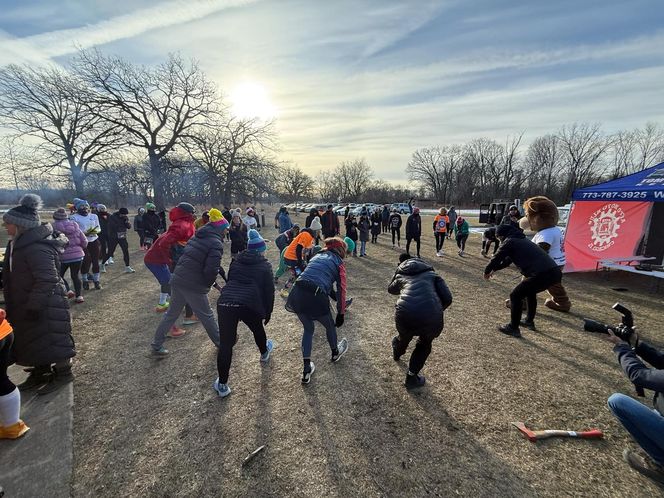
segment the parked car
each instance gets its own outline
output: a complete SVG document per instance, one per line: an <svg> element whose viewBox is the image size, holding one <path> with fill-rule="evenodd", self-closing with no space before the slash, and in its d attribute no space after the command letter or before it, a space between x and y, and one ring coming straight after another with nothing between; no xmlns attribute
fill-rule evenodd
<svg viewBox="0 0 664 498"><path fill-rule="evenodd" d="M390 211L394 210L395 209L401 214L410 214L410 209L408 203L392 203L390 207Z"/></svg>

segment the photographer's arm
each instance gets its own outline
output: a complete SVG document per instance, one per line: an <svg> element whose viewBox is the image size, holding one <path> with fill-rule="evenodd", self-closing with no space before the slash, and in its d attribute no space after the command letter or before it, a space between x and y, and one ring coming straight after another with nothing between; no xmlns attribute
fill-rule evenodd
<svg viewBox="0 0 664 498"><path fill-rule="evenodd" d="M658 369L664 369L664 352L659 351L650 345L642 341L639 341L635 349L636 354L648 363L654 367Z"/></svg>
<svg viewBox="0 0 664 498"><path fill-rule="evenodd" d="M633 384L637 386L659 392L664 392L664 370L652 369L647 367L637 356L636 352L632 350L628 343L621 342L614 346L614 351L617 355L622 368L625 373Z"/></svg>

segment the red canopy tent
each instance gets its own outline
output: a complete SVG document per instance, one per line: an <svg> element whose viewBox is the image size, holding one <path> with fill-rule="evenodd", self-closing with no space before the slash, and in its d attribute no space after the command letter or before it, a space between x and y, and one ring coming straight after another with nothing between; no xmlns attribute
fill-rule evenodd
<svg viewBox="0 0 664 498"><path fill-rule="evenodd" d="M566 272L595 270L598 261L613 258L624 258L637 255L654 256L657 263L661 263L664 253L664 162L634 174L575 191L565 234Z"/></svg>

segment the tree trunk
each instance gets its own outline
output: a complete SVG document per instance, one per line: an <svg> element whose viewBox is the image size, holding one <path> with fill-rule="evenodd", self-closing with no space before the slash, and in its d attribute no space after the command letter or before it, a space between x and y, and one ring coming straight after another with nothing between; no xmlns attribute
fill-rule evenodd
<svg viewBox="0 0 664 498"><path fill-rule="evenodd" d="M149 157L150 169L154 193L154 197L153 201L159 211L165 210L165 187L162 172L162 165L160 159L154 151L149 151Z"/></svg>
<svg viewBox="0 0 664 498"><path fill-rule="evenodd" d="M70 160L70 168L72 179L76 193L76 196L80 198L84 198L85 193L84 182L84 176L81 167L72 160Z"/></svg>

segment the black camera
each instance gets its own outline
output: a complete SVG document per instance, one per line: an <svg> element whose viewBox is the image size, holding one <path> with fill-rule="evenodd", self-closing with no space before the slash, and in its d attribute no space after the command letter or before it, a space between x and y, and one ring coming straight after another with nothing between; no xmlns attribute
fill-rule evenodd
<svg viewBox="0 0 664 498"><path fill-rule="evenodd" d="M613 330L613 333L627 343L634 332L634 324L632 312L625 306L619 303L615 303L611 308L618 312L622 315L621 323L615 326L608 325L589 319L584 319L584 330L590 332L609 334L609 329Z"/></svg>

